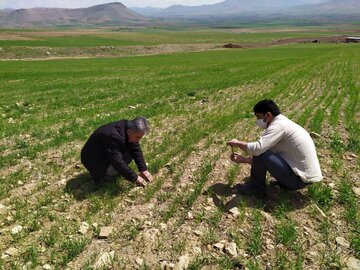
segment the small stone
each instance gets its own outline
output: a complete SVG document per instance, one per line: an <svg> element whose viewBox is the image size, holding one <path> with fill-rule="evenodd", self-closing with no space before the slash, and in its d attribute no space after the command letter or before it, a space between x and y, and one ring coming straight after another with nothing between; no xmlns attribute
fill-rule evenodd
<svg viewBox="0 0 360 270"><path fill-rule="evenodd" d="M213 205L214 203L213 199L211 198L207 198L207 202L209 205Z"/></svg>
<svg viewBox="0 0 360 270"><path fill-rule="evenodd" d="M16 225L16 226L12 228L11 233L11 234L15 235L20 233L23 229L24 228L20 225Z"/></svg>
<svg viewBox="0 0 360 270"><path fill-rule="evenodd" d="M20 186L24 185L24 183L20 180L16 183Z"/></svg>
<svg viewBox="0 0 360 270"><path fill-rule="evenodd" d="M274 250L275 249L274 245L270 244L269 244L265 246L267 247L266 248L269 250Z"/></svg>
<svg viewBox="0 0 360 270"><path fill-rule="evenodd" d="M113 251L109 252L106 252L102 254L94 265L95 268L99 268L101 269L106 267L110 267L111 266L115 256L115 252Z"/></svg>
<svg viewBox="0 0 360 270"><path fill-rule="evenodd" d="M82 222L78 231L80 234L85 235L87 232L90 226L89 225L87 222Z"/></svg>
<svg viewBox="0 0 360 270"><path fill-rule="evenodd" d="M335 183L329 183L328 186L333 189L335 188Z"/></svg>
<svg viewBox="0 0 360 270"><path fill-rule="evenodd" d="M51 266L48 264L46 264L42 266L42 269L47 270L51 270Z"/></svg>
<svg viewBox="0 0 360 270"><path fill-rule="evenodd" d="M232 216L236 217L240 215L240 212L238 208L236 207L232 208L228 211L232 214Z"/></svg>
<svg viewBox="0 0 360 270"><path fill-rule="evenodd" d="M349 242L344 238L342 237L336 237L336 242L341 246L346 247L344 248L349 248L350 246Z"/></svg>
<svg viewBox="0 0 360 270"><path fill-rule="evenodd" d="M212 207L210 206L208 206L204 208L206 211L211 211L212 209Z"/></svg>
<svg viewBox="0 0 360 270"><path fill-rule="evenodd" d="M355 194L359 197L360 197L360 188L354 187L353 186L353 190Z"/></svg>
<svg viewBox="0 0 360 270"><path fill-rule="evenodd" d="M140 258L136 258L136 260L135 261L138 266L139 266L143 265L144 261L144 260Z"/></svg>
<svg viewBox="0 0 360 270"><path fill-rule="evenodd" d="M136 107L131 105L129 105L128 108L131 109L136 109Z"/></svg>
<svg viewBox="0 0 360 270"><path fill-rule="evenodd" d="M166 230L167 229L167 225L164 223L160 223L159 225L161 230Z"/></svg>
<svg viewBox="0 0 360 270"><path fill-rule="evenodd" d="M185 255L182 256L178 258L177 270L184 270L188 268L190 261L189 257Z"/></svg>
<svg viewBox="0 0 360 270"><path fill-rule="evenodd" d="M108 226L106 227L102 227L100 228L99 239L107 239L110 235L112 232L114 227L112 226Z"/></svg>
<svg viewBox="0 0 360 270"><path fill-rule="evenodd" d="M190 220L192 220L194 218L192 212L188 212L187 214L187 218Z"/></svg>
<svg viewBox="0 0 360 270"><path fill-rule="evenodd" d="M359 270L360 268L360 260L357 259L353 257L350 257L347 262L346 264L349 269L350 270Z"/></svg>
<svg viewBox="0 0 360 270"><path fill-rule="evenodd" d="M17 256L19 252L18 249L17 249L13 247L10 247L12 248L7 249L4 254L10 256L15 257L13 256Z"/></svg>
<svg viewBox="0 0 360 270"><path fill-rule="evenodd" d="M0 204L0 215L3 215L7 213L7 209L4 205Z"/></svg>
<svg viewBox="0 0 360 270"><path fill-rule="evenodd" d="M225 244L219 242L219 243L214 244L214 248L219 249L221 251L224 249L225 245Z"/></svg>
<svg viewBox="0 0 360 270"><path fill-rule="evenodd" d="M203 234L204 233L199 230L194 230L193 233L197 236L202 236Z"/></svg>
<svg viewBox="0 0 360 270"><path fill-rule="evenodd" d="M225 245L225 249L224 249L227 254L234 257L235 256L237 256L237 248L236 243L232 242L230 243L226 243Z"/></svg>

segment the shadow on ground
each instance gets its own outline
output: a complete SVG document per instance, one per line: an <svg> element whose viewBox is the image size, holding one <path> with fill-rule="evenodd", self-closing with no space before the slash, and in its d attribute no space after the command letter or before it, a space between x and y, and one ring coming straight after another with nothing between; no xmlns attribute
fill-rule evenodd
<svg viewBox="0 0 360 270"><path fill-rule="evenodd" d="M64 189L64 192L68 193L73 195L75 199L80 201L86 199L92 194L101 197L107 196L114 197L127 192L132 188L132 184L122 180L117 179L113 181L104 183L99 185L95 185L89 173L83 173L73 177L72 179L68 180Z"/></svg>
<svg viewBox="0 0 360 270"><path fill-rule="evenodd" d="M268 198L262 201L252 196L243 195L238 193L238 191L240 184L232 186L226 184L218 183L211 186L205 193L212 197L215 205L222 211L227 212L231 209L240 205L244 204L249 207L256 208L260 208L264 211L270 213L275 211L279 207L283 207L285 202L287 212L290 212L299 209L305 208L310 202L308 198L300 191L291 192L277 187L267 187ZM249 178L245 178L245 182Z"/></svg>

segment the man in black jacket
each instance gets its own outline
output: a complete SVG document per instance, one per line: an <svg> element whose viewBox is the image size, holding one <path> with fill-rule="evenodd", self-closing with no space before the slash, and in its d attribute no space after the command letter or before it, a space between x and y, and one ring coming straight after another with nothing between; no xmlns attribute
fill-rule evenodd
<svg viewBox="0 0 360 270"><path fill-rule="evenodd" d="M146 118L142 117L138 117L133 120L120 120L100 127L93 132L84 146L81 152L81 160L83 164L90 173L96 185L106 181L119 175L141 186L146 186L147 182L152 181L152 176L148 171L139 142L142 137L149 132L148 122ZM140 171L138 176L128 165L133 159Z"/></svg>

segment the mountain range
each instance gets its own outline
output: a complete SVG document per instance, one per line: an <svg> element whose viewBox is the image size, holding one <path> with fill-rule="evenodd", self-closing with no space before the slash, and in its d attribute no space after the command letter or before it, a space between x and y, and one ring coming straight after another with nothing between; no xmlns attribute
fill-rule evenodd
<svg viewBox="0 0 360 270"><path fill-rule="evenodd" d="M162 9L150 7L129 9L121 3L117 2L76 9L53 8L11 9L0 10L0 27L40 27L44 26L90 24L114 25L118 24L127 25L132 24L157 23L151 18L168 20L177 19L209 18L207 19L233 17L256 18L268 17L273 18L274 16L283 17L297 17L299 18L327 16L332 19L336 16L350 20L356 20L360 19L360 0L224 0L226 1L211 5L191 6L176 5L168 8Z"/></svg>
<svg viewBox="0 0 360 270"><path fill-rule="evenodd" d="M57 8L38 8L9 10L0 10L0 27L24 27L43 26L62 25L85 24L109 24L139 22L147 21L148 19L142 15L138 14L131 10L121 3L117 2L93 6L86 8L69 9Z"/></svg>
<svg viewBox="0 0 360 270"><path fill-rule="evenodd" d="M278 14L296 16L320 15L347 14L360 14L360 0L277 0L227 0L216 4L196 6L175 5L168 8L157 11L148 7L144 9L137 9L137 12L146 16L156 17L177 18L212 17L227 16L238 16L265 15Z"/></svg>

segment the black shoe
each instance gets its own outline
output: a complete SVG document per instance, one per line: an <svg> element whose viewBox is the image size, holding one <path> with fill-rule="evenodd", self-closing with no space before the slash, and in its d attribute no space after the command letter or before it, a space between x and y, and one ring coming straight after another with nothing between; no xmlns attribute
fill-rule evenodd
<svg viewBox="0 0 360 270"><path fill-rule="evenodd" d="M260 199L266 199L267 195L266 188L260 188L256 186L253 183L249 182L251 183L240 184L238 187L238 192L244 195L254 196Z"/></svg>

